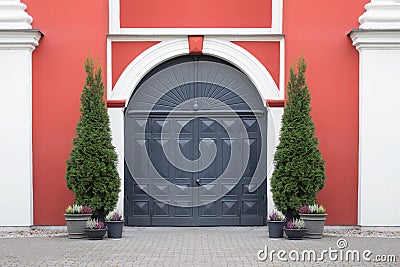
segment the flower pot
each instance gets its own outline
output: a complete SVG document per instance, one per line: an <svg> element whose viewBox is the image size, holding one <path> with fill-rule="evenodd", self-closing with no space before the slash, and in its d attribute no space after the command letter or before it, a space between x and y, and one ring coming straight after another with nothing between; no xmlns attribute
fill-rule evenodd
<svg viewBox="0 0 400 267"><path fill-rule="evenodd" d="M103 239L104 236L107 231L107 229L106 228L96 229L92 229L84 228L84 231L85 235L90 239L88 240L99 240Z"/></svg>
<svg viewBox="0 0 400 267"><path fill-rule="evenodd" d="M108 238L121 238L122 236L122 232L124 221L106 221L106 223L108 230Z"/></svg>
<svg viewBox="0 0 400 267"><path fill-rule="evenodd" d="M69 238L74 239L85 238L85 236L83 230L86 226L86 221L90 219L92 215L93 214L64 214L64 215L66 222Z"/></svg>
<svg viewBox="0 0 400 267"><path fill-rule="evenodd" d="M299 213L300 217L304 222L307 229L307 232L305 237L317 239L322 238L323 231L326 218L327 214L305 214Z"/></svg>
<svg viewBox="0 0 400 267"><path fill-rule="evenodd" d="M285 223L285 221L268 221L268 225L269 237L272 238L282 238L283 236L283 230Z"/></svg>
<svg viewBox="0 0 400 267"><path fill-rule="evenodd" d="M284 231L289 240L301 240L303 239L305 235L307 230L306 228L300 229L290 229L284 228Z"/></svg>

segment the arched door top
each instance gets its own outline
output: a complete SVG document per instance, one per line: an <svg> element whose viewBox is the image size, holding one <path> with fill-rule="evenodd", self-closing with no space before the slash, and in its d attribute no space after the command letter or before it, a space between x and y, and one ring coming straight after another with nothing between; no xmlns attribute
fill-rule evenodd
<svg viewBox="0 0 400 267"><path fill-rule="evenodd" d="M146 50L130 63L121 75L116 84L113 90L108 92L108 100L130 99L142 79L152 70L157 66L176 57L189 54L188 42L187 39L179 39L175 40L164 41ZM245 74L256 88L260 98L263 100L270 99L280 99L280 95L279 90L273 79L269 73L265 68L254 56L244 49L228 41L221 40L205 39L203 47L203 53L224 60L237 68Z"/></svg>
<svg viewBox="0 0 400 267"><path fill-rule="evenodd" d="M175 112L196 112L197 114L207 112L218 113L230 110L235 110L235 112L251 112L262 113L264 110L264 101L260 98L257 90L246 75L228 63L213 57L205 56L182 56L168 61L152 70L140 83L128 105L127 112L139 112L144 111L159 112L164 111L168 112L175 109Z"/></svg>

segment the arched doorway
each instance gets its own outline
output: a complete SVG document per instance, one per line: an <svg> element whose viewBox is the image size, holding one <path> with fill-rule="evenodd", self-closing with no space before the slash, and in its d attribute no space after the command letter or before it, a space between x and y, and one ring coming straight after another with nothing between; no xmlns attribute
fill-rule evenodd
<svg viewBox="0 0 400 267"><path fill-rule="evenodd" d="M138 85L125 110L125 172L125 216L127 225L264 225L266 217L266 152L267 111L257 90L246 75L225 61L209 56L181 56L163 63L148 73Z"/></svg>

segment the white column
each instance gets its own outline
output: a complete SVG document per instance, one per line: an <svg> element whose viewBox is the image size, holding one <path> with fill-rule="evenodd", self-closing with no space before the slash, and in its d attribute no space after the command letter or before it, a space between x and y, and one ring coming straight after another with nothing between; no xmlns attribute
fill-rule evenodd
<svg viewBox="0 0 400 267"><path fill-rule="evenodd" d="M400 202L400 174L399 170L400 160L400 33L400 0L373 0L365 6L366 12L359 18L360 28L351 32L353 44L359 52L360 59L359 74L359 185L358 224L362 226L400 226L400 215L398 206Z"/></svg>
<svg viewBox="0 0 400 267"><path fill-rule="evenodd" d="M32 178L32 52L38 44L41 34L38 30L32 30L30 25L32 18L25 12L26 6L18 0L1 0L0 5L0 87L2 99L0 106L0 123L1 127L0 136L1 143L0 154L0 210L3 214L0 218L0 226L31 226L33 222L33 201Z"/></svg>

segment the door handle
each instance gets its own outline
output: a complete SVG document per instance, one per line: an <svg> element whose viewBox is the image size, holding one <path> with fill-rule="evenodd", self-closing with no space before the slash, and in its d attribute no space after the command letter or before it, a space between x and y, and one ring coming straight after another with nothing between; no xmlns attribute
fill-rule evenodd
<svg viewBox="0 0 400 267"><path fill-rule="evenodd" d="M198 179L197 178L196 183L198 186L202 186L200 179Z"/></svg>

